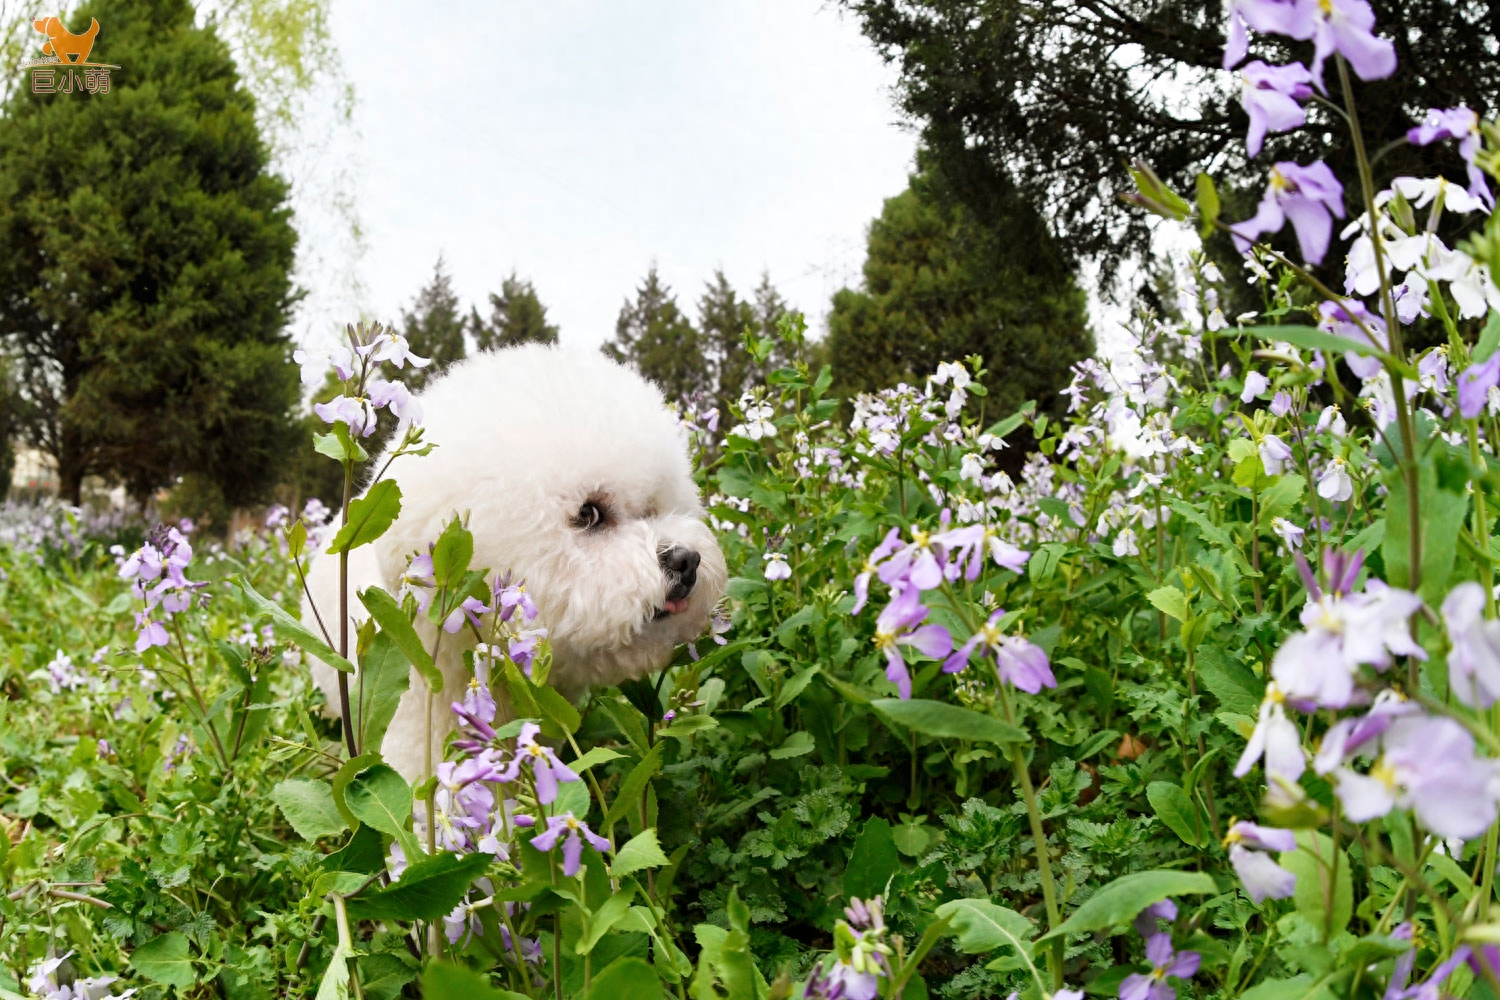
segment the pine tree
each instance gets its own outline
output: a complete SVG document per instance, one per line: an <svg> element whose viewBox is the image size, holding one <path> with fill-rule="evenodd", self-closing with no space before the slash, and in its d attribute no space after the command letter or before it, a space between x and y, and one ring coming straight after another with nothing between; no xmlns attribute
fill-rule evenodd
<svg viewBox="0 0 1500 1000"><path fill-rule="evenodd" d="M1008 414L1029 398L1036 398L1044 410L1055 410L1071 364L1091 354L1093 345L1087 326L1084 297L1040 217L1022 204L997 205L981 220L948 196L939 176L925 173L912 176L908 190L886 201L882 214L870 227L863 289L843 289L834 296L827 347L838 387L845 395L925 379L939 363L981 354L988 372L986 412L998 417Z"/></svg>
<svg viewBox="0 0 1500 1000"><path fill-rule="evenodd" d="M430 359L431 363L425 368L410 368L403 375L403 379L413 391L419 389L466 355L465 330L467 325L441 255L437 258L431 282L419 292L410 311L402 311L402 332L416 355Z"/></svg>
<svg viewBox="0 0 1500 1000"><path fill-rule="evenodd" d="M489 293L490 318L486 323L475 310L471 310L469 324L479 351L491 351L526 343L556 344L558 337L558 328L546 322L546 311L530 281L520 279L514 271L503 280L500 294Z"/></svg>
<svg viewBox="0 0 1500 1000"><path fill-rule="evenodd" d="M711 378L710 390L721 413L727 413L727 404L738 398L751 374L753 362L743 343L744 331L755 328L757 319L753 305L739 297L721 270L716 270L699 301L698 333Z"/></svg>
<svg viewBox="0 0 1500 1000"><path fill-rule="evenodd" d="M268 152L255 120L254 107L225 46L210 27L198 27L188 0L101 0L73 14L74 23L101 22L94 57L118 64L110 92L37 94L15 87L4 106L0 142L0 339L17 357L18 432L57 461L62 496L77 503L86 474L122 483L141 501L188 471L202 476L232 505L260 500L274 483L295 437L292 411L300 396L286 325L297 296L290 279L296 238L283 181L268 170Z"/></svg>
<svg viewBox="0 0 1500 1000"><path fill-rule="evenodd" d="M614 339L602 345L603 352L618 361L631 364L647 378L657 383L670 401L708 391L713 383L697 332L681 311L669 287L661 281L654 262L633 301L627 300L619 315Z"/></svg>

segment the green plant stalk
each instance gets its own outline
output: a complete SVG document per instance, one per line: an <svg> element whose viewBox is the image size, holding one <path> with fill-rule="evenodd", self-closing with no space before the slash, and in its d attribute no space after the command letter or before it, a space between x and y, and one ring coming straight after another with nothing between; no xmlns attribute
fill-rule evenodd
<svg viewBox="0 0 1500 1000"><path fill-rule="evenodd" d="M1008 752L1025 803L1035 847L1041 885L1048 918L1048 931L1055 930L1061 921L1046 845L1046 837L1037 804L1035 792L1027 770L1024 755L1019 746L1012 746ZM1062 986L1062 969L1061 938L1057 946L1048 951L1048 964L1055 990ZM1000 687L1000 701L1007 722L1015 726L1014 714L1002 683Z"/></svg>
<svg viewBox="0 0 1500 1000"><path fill-rule="evenodd" d="M1401 329L1396 312L1374 197L1373 177L1356 110L1348 67L1342 55L1335 55L1344 96L1351 137L1354 145L1365 211L1370 222L1370 234L1380 287L1380 303L1389 339L1389 353L1401 361L1406 360L1401 342ZM1408 524L1410 573L1408 588L1415 593L1420 586L1422 550L1419 469L1417 463L1414 420L1405 396L1403 375L1393 366L1387 366L1402 440L1402 470L1408 494ZM1413 659L1408 664L1410 684L1414 690L1417 685L1417 661Z"/></svg>
<svg viewBox="0 0 1500 1000"><path fill-rule="evenodd" d="M348 568L348 549L339 552L339 654L347 660L349 648L348 624L349 619ZM349 693L348 676L344 671L336 671L340 705L340 711L346 746L350 759L358 756L359 750L354 727ZM344 463L345 472L342 505L343 523L347 523L352 496L353 474L353 459L346 459Z"/></svg>

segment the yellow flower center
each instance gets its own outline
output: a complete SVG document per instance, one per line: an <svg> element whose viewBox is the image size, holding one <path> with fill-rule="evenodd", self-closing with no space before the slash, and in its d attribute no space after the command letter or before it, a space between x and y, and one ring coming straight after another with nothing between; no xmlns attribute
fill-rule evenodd
<svg viewBox="0 0 1500 1000"><path fill-rule="evenodd" d="M1377 779L1389 789L1394 790L1398 785L1396 773L1383 756L1375 763L1370 772L1370 777Z"/></svg>
<svg viewBox="0 0 1500 1000"><path fill-rule="evenodd" d="M877 629L874 640L875 645L879 649L885 649L895 647L896 634Z"/></svg>

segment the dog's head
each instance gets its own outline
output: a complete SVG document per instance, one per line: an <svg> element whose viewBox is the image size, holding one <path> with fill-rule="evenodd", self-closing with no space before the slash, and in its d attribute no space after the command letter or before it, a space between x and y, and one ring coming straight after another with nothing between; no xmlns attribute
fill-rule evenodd
<svg viewBox="0 0 1500 1000"><path fill-rule="evenodd" d="M439 445L427 458L401 459L394 467L407 502L391 541L407 554L432 539L442 521L467 509L475 542L474 563L522 578L549 632L554 654L551 684L571 697L592 686L641 676L666 664L676 646L702 635L724 590L727 569L716 540L706 525L680 425L653 384L601 355L530 346L477 356L457 366L422 395L427 439Z"/></svg>

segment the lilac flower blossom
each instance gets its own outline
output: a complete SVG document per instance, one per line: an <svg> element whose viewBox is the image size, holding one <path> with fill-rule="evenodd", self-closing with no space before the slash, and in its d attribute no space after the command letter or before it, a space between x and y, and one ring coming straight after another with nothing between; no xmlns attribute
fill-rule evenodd
<svg viewBox="0 0 1500 1000"><path fill-rule="evenodd" d="M1001 634L998 624L1005 614L1003 609L996 609L984 625L944 662L943 671L954 674L965 669L974 650L982 645L995 656L999 678L1030 694L1037 694L1042 687L1056 687L1057 683L1045 652L1021 636Z"/></svg>
<svg viewBox="0 0 1500 1000"><path fill-rule="evenodd" d="M1416 145L1426 145L1446 139L1459 139L1458 152L1466 164L1469 183L1468 193L1493 207L1495 203L1483 173L1476 161L1481 143L1478 115L1471 109L1463 107L1448 109L1430 109L1421 124L1409 130L1407 134L1408 141Z"/></svg>
<svg viewBox="0 0 1500 1000"><path fill-rule="evenodd" d="M1330 708L1346 708L1355 698L1354 680L1362 664L1385 670L1397 655L1426 659L1426 653L1411 637L1408 619L1423 605L1420 598L1410 592L1386 586L1382 581L1370 579L1362 593L1351 592L1363 562L1362 552L1349 557L1331 548L1325 551L1325 567L1329 580L1328 591L1320 589L1300 551L1294 555L1310 595L1299 617L1305 629L1286 639L1272 661L1271 676L1289 703Z"/></svg>
<svg viewBox="0 0 1500 1000"><path fill-rule="evenodd" d="M398 381L377 380L372 382L369 387L370 404L376 409L386 408L397 417L398 422L395 432L397 443L404 436L408 428L414 424L420 424L423 418L423 409L418 399L410 392L405 383Z"/></svg>
<svg viewBox="0 0 1500 1000"><path fill-rule="evenodd" d="M1328 432L1337 438L1342 438L1347 431L1346 423L1339 407L1335 404L1330 404L1324 408L1320 414L1314 430L1318 433Z"/></svg>
<svg viewBox="0 0 1500 1000"><path fill-rule="evenodd" d="M522 618L526 622L534 621L539 615L539 610L525 587L524 582L511 582L508 574L495 577L493 589L497 596L495 606L502 621L509 622L517 610L521 611Z"/></svg>
<svg viewBox="0 0 1500 1000"><path fill-rule="evenodd" d="M458 632L463 626L466 620L477 631L483 627L479 616L491 612L491 607L474 596L468 596L445 619L442 626L445 632L452 634Z"/></svg>
<svg viewBox="0 0 1500 1000"><path fill-rule="evenodd" d="M867 602L869 584L880 563L901 547L900 532L899 528L893 527L888 532L885 537L874 549L866 560L861 571L856 577L854 583L855 603L851 610L851 614L858 614Z"/></svg>
<svg viewBox="0 0 1500 1000"><path fill-rule="evenodd" d="M1267 434L1262 437L1258 447L1259 454L1265 473L1269 476L1276 476L1281 475L1284 465L1293 458L1292 449L1275 434Z"/></svg>
<svg viewBox="0 0 1500 1000"><path fill-rule="evenodd" d="M426 612L434 599L436 587L435 572L431 552L419 554L413 557L401 577L398 599L403 601L409 594L415 598L419 611Z"/></svg>
<svg viewBox="0 0 1500 1000"><path fill-rule="evenodd" d="M1164 920L1170 923L1175 922L1178 916L1179 909L1173 899L1163 899L1147 907L1138 914L1133 922L1134 929L1143 937L1147 938L1159 932L1158 920Z"/></svg>
<svg viewBox="0 0 1500 1000"><path fill-rule="evenodd" d="M1234 776L1242 779L1263 756L1268 783L1277 780L1293 783L1299 779L1306 766L1299 729L1287 717L1285 711L1285 698L1276 683L1272 681L1267 686L1260 709L1258 720L1247 745L1233 771Z"/></svg>
<svg viewBox="0 0 1500 1000"><path fill-rule="evenodd" d="M763 553L763 559L766 563L764 574L765 579L769 581L777 581L789 579L792 574L791 568L785 554L778 552Z"/></svg>
<svg viewBox="0 0 1500 1000"><path fill-rule="evenodd" d="M1312 74L1301 64L1271 66L1257 59L1241 69L1241 102L1249 118L1247 149L1252 158L1260 153L1266 132L1282 132L1301 126L1307 118L1301 103L1313 95Z"/></svg>
<svg viewBox="0 0 1500 1000"><path fill-rule="evenodd" d="M1447 659L1450 689L1463 703L1474 708L1487 709L1500 699L1500 621L1483 617L1486 600L1483 586L1470 580L1456 585L1442 603L1442 615L1450 637L1451 648Z"/></svg>
<svg viewBox="0 0 1500 1000"><path fill-rule="evenodd" d="M1269 379L1264 374L1253 370L1246 373L1243 388L1240 397L1242 403L1248 404L1267 390L1270 384Z"/></svg>
<svg viewBox="0 0 1500 1000"><path fill-rule="evenodd" d="M1456 379L1458 390L1459 410L1464 419L1474 419L1485 409L1490 390L1500 383L1500 351L1496 351L1487 360L1468 366Z"/></svg>
<svg viewBox="0 0 1500 1000"><path fill-rule="evenodd" d="M399 369L403 368L409 362L413 368L423 368L430 364L430 359L420 358L411 352L409 343L404 336L387 328L373 346L372 360L378 362L389 362Z"/></svg>
<svg viewBox="0 0 1500 1000"><path fill-rule="evenodd" d="M1318 307L1319 319L1318 328L1326 332L1384 352L1389 349L1388 333L1384 321L1355 299L1344 302L1324 301ZM1343 357L1351 372L1361 379L1373 378L1382 368L1380 358L1356 349L1344 352Z"/></svg>
<svg viewBox="0 0 1500 1000"><path fill-rule="evenodd" d="M1298 526L1284 517L1272 517L1271 528L1289 549L1300 549L1303 545L1305 534L1305 529Z"/></svg>
<svg viewBox="0 0 1500 1000"><path fill-rule="evenodd" d="M948 562L944 574L951 582L961 575L970 582L977 581L986 552L998 566L1019 574L1029 559L1030 554L1007 542L989 525L975 524L930 536L932 544L940 547Z"/></svg>
<svg viewBox="0 0 1500 1000"><path fill-rule="evenodd" d="M552 816L547 819L547 828L531 840L532 846L541 852L549 852L554 849L559 838L563 838L563 875L571 877L579 871L583 846L582 841L586 839L595 849L602 852L609 849L609 842L591 830L585 822L576 818L569 810L561 816Z"/></svg>
<svg viewBox="0 0 1500 1000"><path fill-rule="evenodd" d="M1317 486L1318 495L1325 499L1337 502L1347 502L1353 495L1354 483L1348 471L1346 460L1340 456L1335 456L1319 478Z"/></svg>
<svg viewBox="0 0 1500 1000"><path fill-rule="evenodd" d="M1310 68L1314 83L1323 90L1323 66L1328 57L1336 52L1344 57L1355 74L1362 80L1383 79L1393 74L1397 63L1394 43L1374 35L1375 16L1370 4L1364 0L1299 0L1297 7L1299 14L1312 25L1310 35L1314 43L1314 57ZM1294 33L1293 37L1305 38L1309 36Z"/></svg>
<svg viewBox="0 0 1500 1000"><path fill-rule="evenodd" d="M118 980L116 976L81 977L68 984L58 984L54 973L75 953L70 950L61 956L43 960L33 967L26 983L28 990L33 994L46 1000L125 1000L138 992L134 987L117 994L105 992L107 987Z"/></svg>
<svg viewBox="0 0 1500 1000"><path fill-rule="evenodd" d="M1119 997L1123 1000L1176 1000L1176 989L1165 982L1168 977L1190 980L1196 973L1201 963L1200 953L1190 951L1174 952L1170 934L1160 933L1149 937L1146 944L1146 956L1153 969L1147 974L1136 973L1126 977L1121 983Z"/></svg>
<svg viewBox="0 0 1500 1000"><path fill-rule="evenodd" d="M316 414L325 422L331 424L342 422L348 426L351 436L369 437L376 429L377 414L375 404L367 397L353 397L341 394L326 402L314 404L313 408Z"/></svg>
<svg viewBox="0 0 1500 1000"><path fill-rule="evenodd" d="M1232 0L1230 6L1230 21L1227 31L1227 40L1222 66L1227 71L1244 59L1248 52L1247 25L1259 32L1281 34L1303 39L1308 37L1299 14L1299 0Z"/></svg>
<svg viewBox="0 0 1500 1000"><path fill-rule="evenodd" d="M556 799L558 782L580 781L580 776L560 760L552 749L544 746L537 741L541 729L536 723L525 723L517 738L517 747L514 755L499 776L500 782L516 781L523 763L530 765L537 795L537 801L544 805L549 804Z"/></svg>
<svg viewBox="0 0 1500 1000"><path fill-rule="evenodd" d="M1288 218L1292 222L1304 260L1312 264L1322 263L1332 235L1332 216L1341 218L1345 215L1342 186L1324 162L1318 161L1306 167L1290 162L1280 162L1273 166L1268 187L1256 215L1250 219L1230 226L1238 252L1246 253L1255 239L1263 234L1279 232Z"/></svg>
<svg viewBox="0 0 1500 1000"><path fill-rule="evenodd" d="M508 640L507 651L510 659L530 678L533 664L541 641L548 636L548 630L544 628L534 628L530 629L521 629Z"/></svg>
<svg viewBox="0 0 1500 1000"><path fill-rule="evenodd" d="M898 689L901 699L911 698L911 680L900 647L910 644L934 659L944 659L952 650L952 637L945 627L936 624L918 625L927 618L928 609L920 603L920 591L914 586L907 586L895 594L891 602L879 615L876 622L875 645L887 658L886 676Z"/></svg>
<svg viewBox="0 0 1500 1000"><path fill-rule="evenodd" d="M47 665L48 678L53 692L60 693L64 690L73 691L87 683L85 676L77 670L71 658L63 650L59 649L53 659Z"/></svg>
<svg viewBox="0 0 1500 1000"><path fill-rule="evenodd" d="M1279 418L1284 417L1291 411L1293 403L1291 395L1284 390L1279 390L1274 395L1269 408L1272 415Z"/></svg>
<svg viewBox="0 0 1500 1000"><path fill-rule="evenodd" d="M1267 898L1282 899L1293 895L1296 883L1296 875L1280 865L1264 851L1285 852L1295 850L1297 845L1293 831L1263 827L1243 820L1232 825L1224 841L1230 860L1248 895L1258 905Z"/></svg>
<svg viewBox="0 0 1500 1000"><path fill-rule="evenodd" d="M895 552L878 567L877 574L882 581L892 587L909 583L921 592L940 587L945 578L942 566L933 545L933 537L926 531L919 528L912 528L912 542Z"/></svg>

